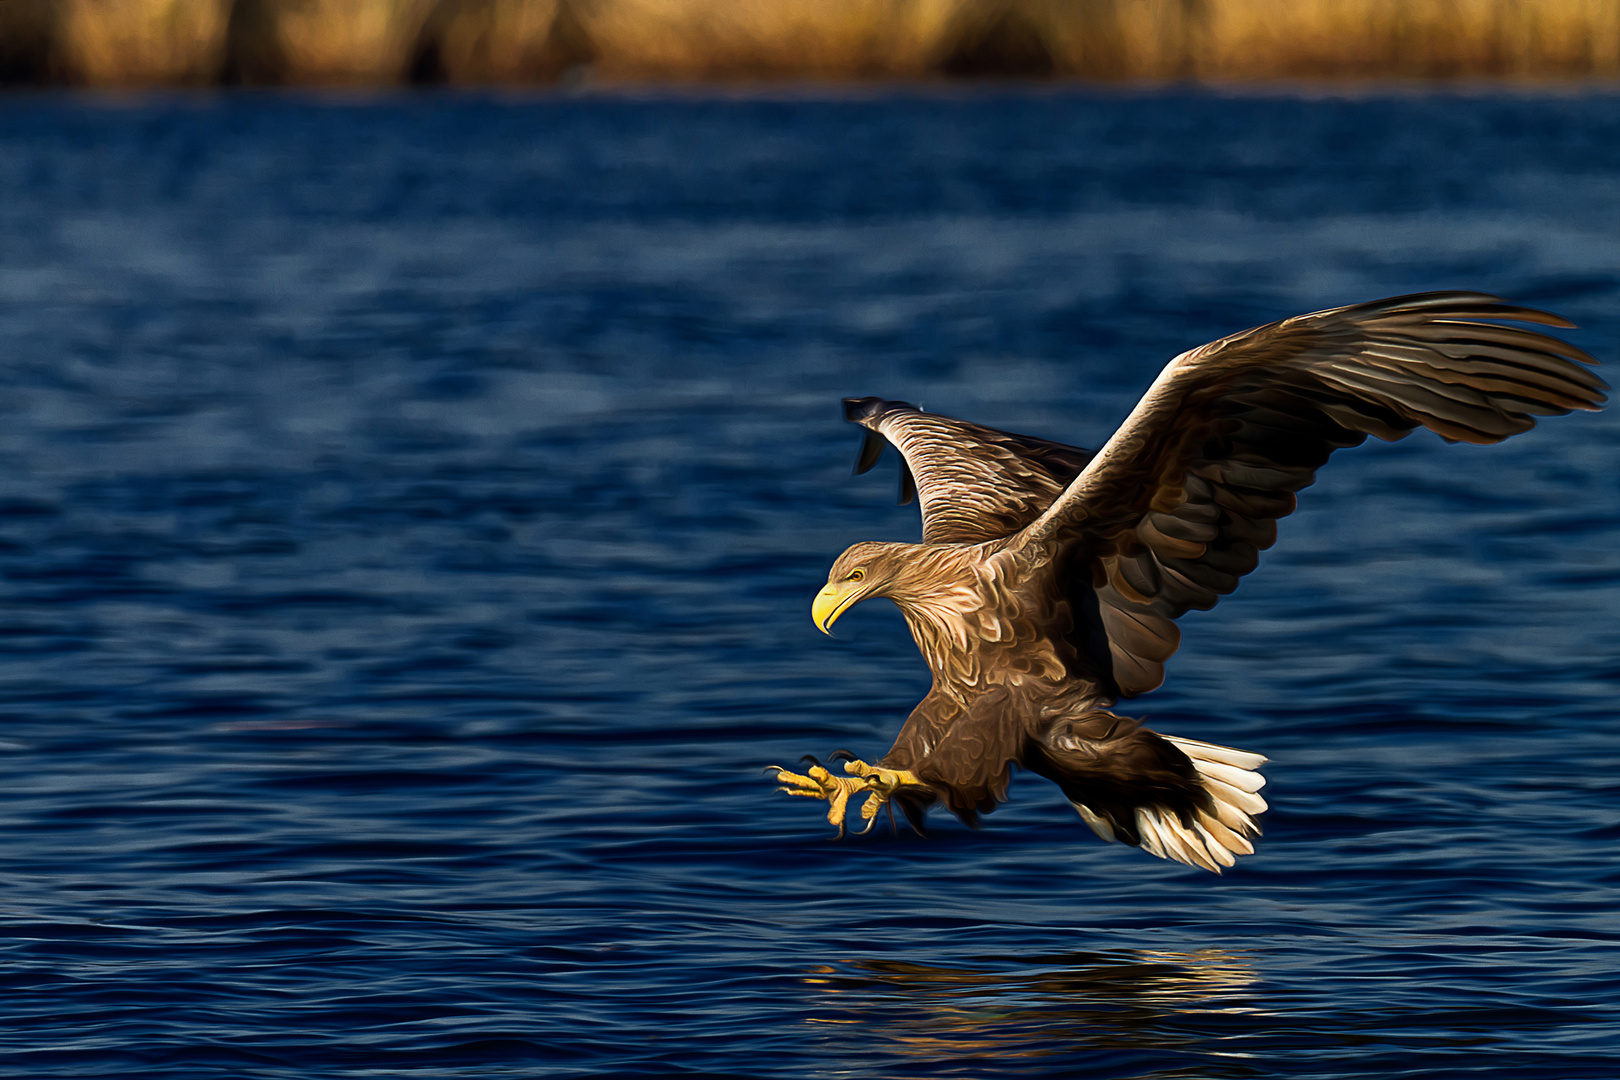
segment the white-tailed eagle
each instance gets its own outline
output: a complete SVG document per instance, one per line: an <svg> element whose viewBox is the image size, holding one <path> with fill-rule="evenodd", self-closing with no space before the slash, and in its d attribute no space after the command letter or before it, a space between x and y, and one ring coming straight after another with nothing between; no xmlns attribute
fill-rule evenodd
<svg viewBox="0 0 1620 1080"><path fill-rule="evenodd" d="M784 791L830 801L829 820L842 834L849 800L865 793L860 813L869 828L882 806L898 803L914 826L939 801L970 823L1005 798L1013 764L1052 780L1097 835L1216 872L1253 850L1263 756L1156 732L1111 711L1117 701L1156 689L1180 640L1175 620L1189 609L1210 609L1246 575L1276 538L1276 525L1333 452L1373 435L1392 441L1422 426L1453 442L1493 443L1532 428L1536 417L1599 408L1606 385L1583 365L1597 362L1582 350L1517 322L1569 328L1564 319L1477 293L1436 291L1302 315L1223 338L1172 359L1113 437L1097 453L956 420L876 397L845 400L846 418L867 430L857 470L871 467L887 440L902 454L905 490L921 497L922 543L858 543L838 557L812 609L821 630L862 599L888 597L900 608L933 675L933 686L877 765L846 757L844 777L814 762L804 775L777 768Z"/></svg>

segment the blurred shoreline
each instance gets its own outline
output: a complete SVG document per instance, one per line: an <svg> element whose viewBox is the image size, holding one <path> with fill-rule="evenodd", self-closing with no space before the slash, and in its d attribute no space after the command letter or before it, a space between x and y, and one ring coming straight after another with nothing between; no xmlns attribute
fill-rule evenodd
<svg viewBox="0 0 1620 1080"><path fill-rule="evenodd" d="M1620 78L1620 0L974 0L0 0L0 84L129 87L230 85L381 86L436 84L479 86L572 85L588 78L609 83L797 80L866 81L970 78L1235 81L1432 80L1592 81Z"/></svg>

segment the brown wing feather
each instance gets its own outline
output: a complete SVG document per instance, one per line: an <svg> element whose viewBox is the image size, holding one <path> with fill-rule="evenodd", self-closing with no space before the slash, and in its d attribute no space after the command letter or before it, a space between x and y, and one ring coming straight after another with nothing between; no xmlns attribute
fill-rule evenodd
<svg viewBox="0 0 1620 1080"><path fill-rule="evenodd" d="M1066 556L1054 565L1089 567L1118 692L1128 697L1157 687L1180 638L1172 621L1190 608L1209 609L1251 570L1276 537L1275 520L1293 511L1295 492L1310 484L1334 449L1359 444L1369 434L1396 440L1422 425L1450 440L1490 444L1533 427L1536 416L1597 409L1605 399L1603 381L1581 365L1597 362L1582 350L1534 330L1474 321L1482 318L1570 327L1559 317L1474 293L1448 292L1400 297L1300 316L1221 339L1174 359L1114 436L1053 504L1012 542L1013 549L1055 544Z"/></svg>
<svg viewBox="0 0 1620 1080"><path fill-rule="evenodd" d="M907 502L911 489L921 498L924 543L977 543L1007 537L1037 518L1064 490L1092 457L1090 451L1043 439L1009 433L941 415L922 412L908 403L871 397L844 400L846 419L868 429L856 470L863 473L875 463L882 448L881 437L896 447L904 459L901 502Z"/></svg>

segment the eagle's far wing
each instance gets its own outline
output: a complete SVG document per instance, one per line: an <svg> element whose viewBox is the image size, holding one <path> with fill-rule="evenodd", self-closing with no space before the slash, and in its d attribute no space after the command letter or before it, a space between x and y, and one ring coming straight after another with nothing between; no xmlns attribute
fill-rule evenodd
<svg viewBox="0 0 1620 1080"><path fill-rule="evenodd" d="M845 419L867 429L855 472L864 473L876 463L886 439L903 457L901 503L920 495L924 543L978 543L1007 537L1036 519L1065 490L1092 457L1090 451L1038 438L1013 434L921 410L907 403L870 397L844 399Z"/></svg>
<svg viewBox="0 0 1620 1080"><path fill-rule="evenodd" d="M1306 314L1233 335L1182 354L1168 365L1117 432L1053 504L1010 543L1012 548L1054 544L1087 557L1065 563L1089 569L1097 600L1091 635L1122 696L1156 688L1180 639L1173 620L1190 608L1207 609L1232 590L1276 538L1276 520L1295 509L1295 492L1307 486L1335 449L1360 443L1369 433L1391 441L1423 426L1454 442L1493 443L1533 427L1536 416L1599 408L1607 385L1582 365L1598 363L1582 350L1536 330L1498 324L1503 321L1571 327L1563 318L1478 293L1435 291Z"/></svg>

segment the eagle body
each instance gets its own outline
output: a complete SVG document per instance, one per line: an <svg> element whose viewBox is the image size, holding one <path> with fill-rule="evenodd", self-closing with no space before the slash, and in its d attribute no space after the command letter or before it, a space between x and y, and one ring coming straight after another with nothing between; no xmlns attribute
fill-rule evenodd
<svg viewBox="0 0 1620 1080"><path fill-rule="evenodd" d="M889 444L902 456L902 501L919 498L923 520L922 543L858 543L838 556L811 612L824 632L849 606L883 596L899 607L934 680L890 749L875 765L849 760L842 778L817 763L807 776L778 770L786 792L830 801L828 817L842 832L848 800L864 792L868 828L881 806L898 804L919 831L928 806L940 802L971 824L1005 798L1014 765L1053 781L1097 835L1216 872L1252 852L1262 800L1261 755L1156 732L1112 711L1119 702L1156 689L1180 640L1175 620L1189 609L1207 609L1233 590L1276 539L1276 525L1333 452L1373 436L1395 440L1422 426L1451 441L1493 443L1534 426L1535 417L1599 408L1606 385L1584 366L1597 361L1560 339L1507 322L1570 326L1559 317L1476 293L1448 292L1399 297L1299 316L1223 338L1174 358L1112 438L1098 452L985 427L878 398L845 399L845 418L867 430L856 471L867 471Z"/></svg>

